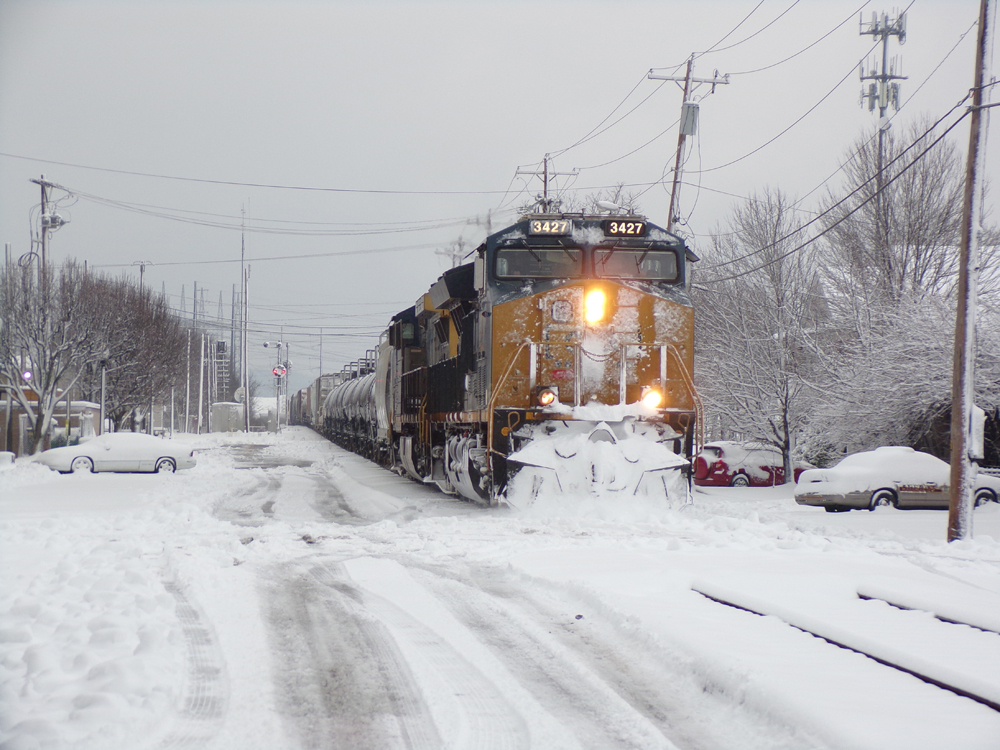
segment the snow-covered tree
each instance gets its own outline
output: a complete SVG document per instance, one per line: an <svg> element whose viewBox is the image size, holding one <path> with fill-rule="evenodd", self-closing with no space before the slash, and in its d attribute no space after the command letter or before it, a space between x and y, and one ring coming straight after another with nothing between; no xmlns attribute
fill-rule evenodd
<svg viewBox="0 0 1000 750"><path fill-rule="evenodd" d="M831 319L829 332L819 351L823 365L824 422L831 426L825 435L838 452L889 444L920 445L950 411L959 226L964 185L964 158L948 140L939 140L926 121L915 123L899 137L886 133L882 179L878 179L877 139L860 139L843 167L847 178L842 197L828 195L822 269ZM983 354L994 346L992 330L980 325L980 350ZM996 291L1000 276L986 273L980 299ZM987 271L998 257L986 234L982 252ZM976 395L988 407L992 399L981 386ZM880 181L884 187L881 197L875 194Z"/></svg>
<svg viewBox="0 0 1000 750"><path fill-rule="evenodd" d="M957 249L964 183L963 161L957 149L948 139L936 142L936 135L926 120L915 122L899 136L891 130L884 134L884 156L880 161L877 138L861 137L852 147L843 165L845 180L842 195L829 194L822 207L830 212L823 219L828 231L830 278L837 290L869 304L885 301L895 302L948 291L957 280Z"/></svg>
<svg viewBox="0 0 1000 750"><path fill-rule="evenodd" d="M766 189L735 209L727 230L716 234L696 277L694 291L698 313L696 317L696 380L709 417L709 429L718 428L719 437L737 436L741 439L768 443L782 451L786 478L792 479L791 465L797 441L809 424L817 393L810 385L816 342L826 324L826 305L811 249L793 250L804 238L790 199L778 190Z"/></svg>

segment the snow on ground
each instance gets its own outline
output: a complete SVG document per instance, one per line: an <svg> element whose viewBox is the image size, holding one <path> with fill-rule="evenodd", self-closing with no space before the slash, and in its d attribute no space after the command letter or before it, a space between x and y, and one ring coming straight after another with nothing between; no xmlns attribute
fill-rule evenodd
<svg viewBox="0 0 1000 750"><path fill-rule="evenodd" d="M479 508L395 476L296 427L277 435L222 434L184 438L197 446L197 467L172 475L60 475L24 459L0 472L0 749L55 748L439 748L998 748L1000 712L791 627L787 622L1000 704L1000 634L934 619L934 615L995 628L1000 604L1000 505L976 509L974 539L946 544L946 512L893 510L831 514L795 505L789 487L697 491L692 505L633 499L613 505L589 500L539 502L522 510ZM714 597L766 615L722 605Z"/></svg>

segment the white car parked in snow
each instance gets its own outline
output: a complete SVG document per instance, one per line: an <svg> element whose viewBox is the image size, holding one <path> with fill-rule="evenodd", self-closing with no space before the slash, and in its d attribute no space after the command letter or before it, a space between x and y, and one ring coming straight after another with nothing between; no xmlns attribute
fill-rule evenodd
<svg viewBox="0 0 1000 750"><path fill-rule="evenodd" d="M829 512L863 509L873 510L882 504L904 509L948 509L949 503L950 467L948 463L928 454L906 447L888 446L847 456L832 468L806 470L799 476L794 493L796 502L801 505L822 506ZM975 482L975 502L977 506L989 501L996 502L1000 496L1000 478L978 472Z"/></svg>
<svg viewBox="0 0 1000 750"><path fill-rule="evenodd" d="M193 467L196 463L193 448L184 443L139 433L123 432L107 434L89 439L77 445L54 448L43 452L35 457L36 461L62 473L81 472L172 472Z"/></svg>

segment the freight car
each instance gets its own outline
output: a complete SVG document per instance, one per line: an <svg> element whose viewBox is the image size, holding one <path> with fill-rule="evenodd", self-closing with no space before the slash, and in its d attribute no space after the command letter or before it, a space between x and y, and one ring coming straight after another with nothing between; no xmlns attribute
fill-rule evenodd
<svg viewBox="0 0 1000 750"><path fill-rule="evenodd" d="M376 350L346 369L314 417L314 427L335 442L413 478L483 503L501 503L514 486L529 497L543 491L671 494L678 472L685 472L700 440L700 403L692 381L694 316L687 285L689 263L697 259L680 238L637 215L599 215L543 213L525 215L516 224L493 234L474 252L474 261L446 271L414 305L393 316Z"/></svg>

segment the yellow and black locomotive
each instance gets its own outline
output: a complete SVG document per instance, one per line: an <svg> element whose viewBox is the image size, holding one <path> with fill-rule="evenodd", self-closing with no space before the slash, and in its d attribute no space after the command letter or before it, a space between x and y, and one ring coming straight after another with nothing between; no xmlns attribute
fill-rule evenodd
<svg viewBox="0 0 1000 750"><path fill-rule="evenodd" d="M515 482L528 493L538 493L543 485L560 492L670 493L666 476L686 467L698 440L699 403L692 379L694 319L687 287L687 263L696 259L680 238L636 215L528 214L515 224L490 236L475 252L473 262L446 271L414 305L394 316L376 351L344 370L313 418L313 425L334 441L421 481L481 502L501 502Z"/></svg>

